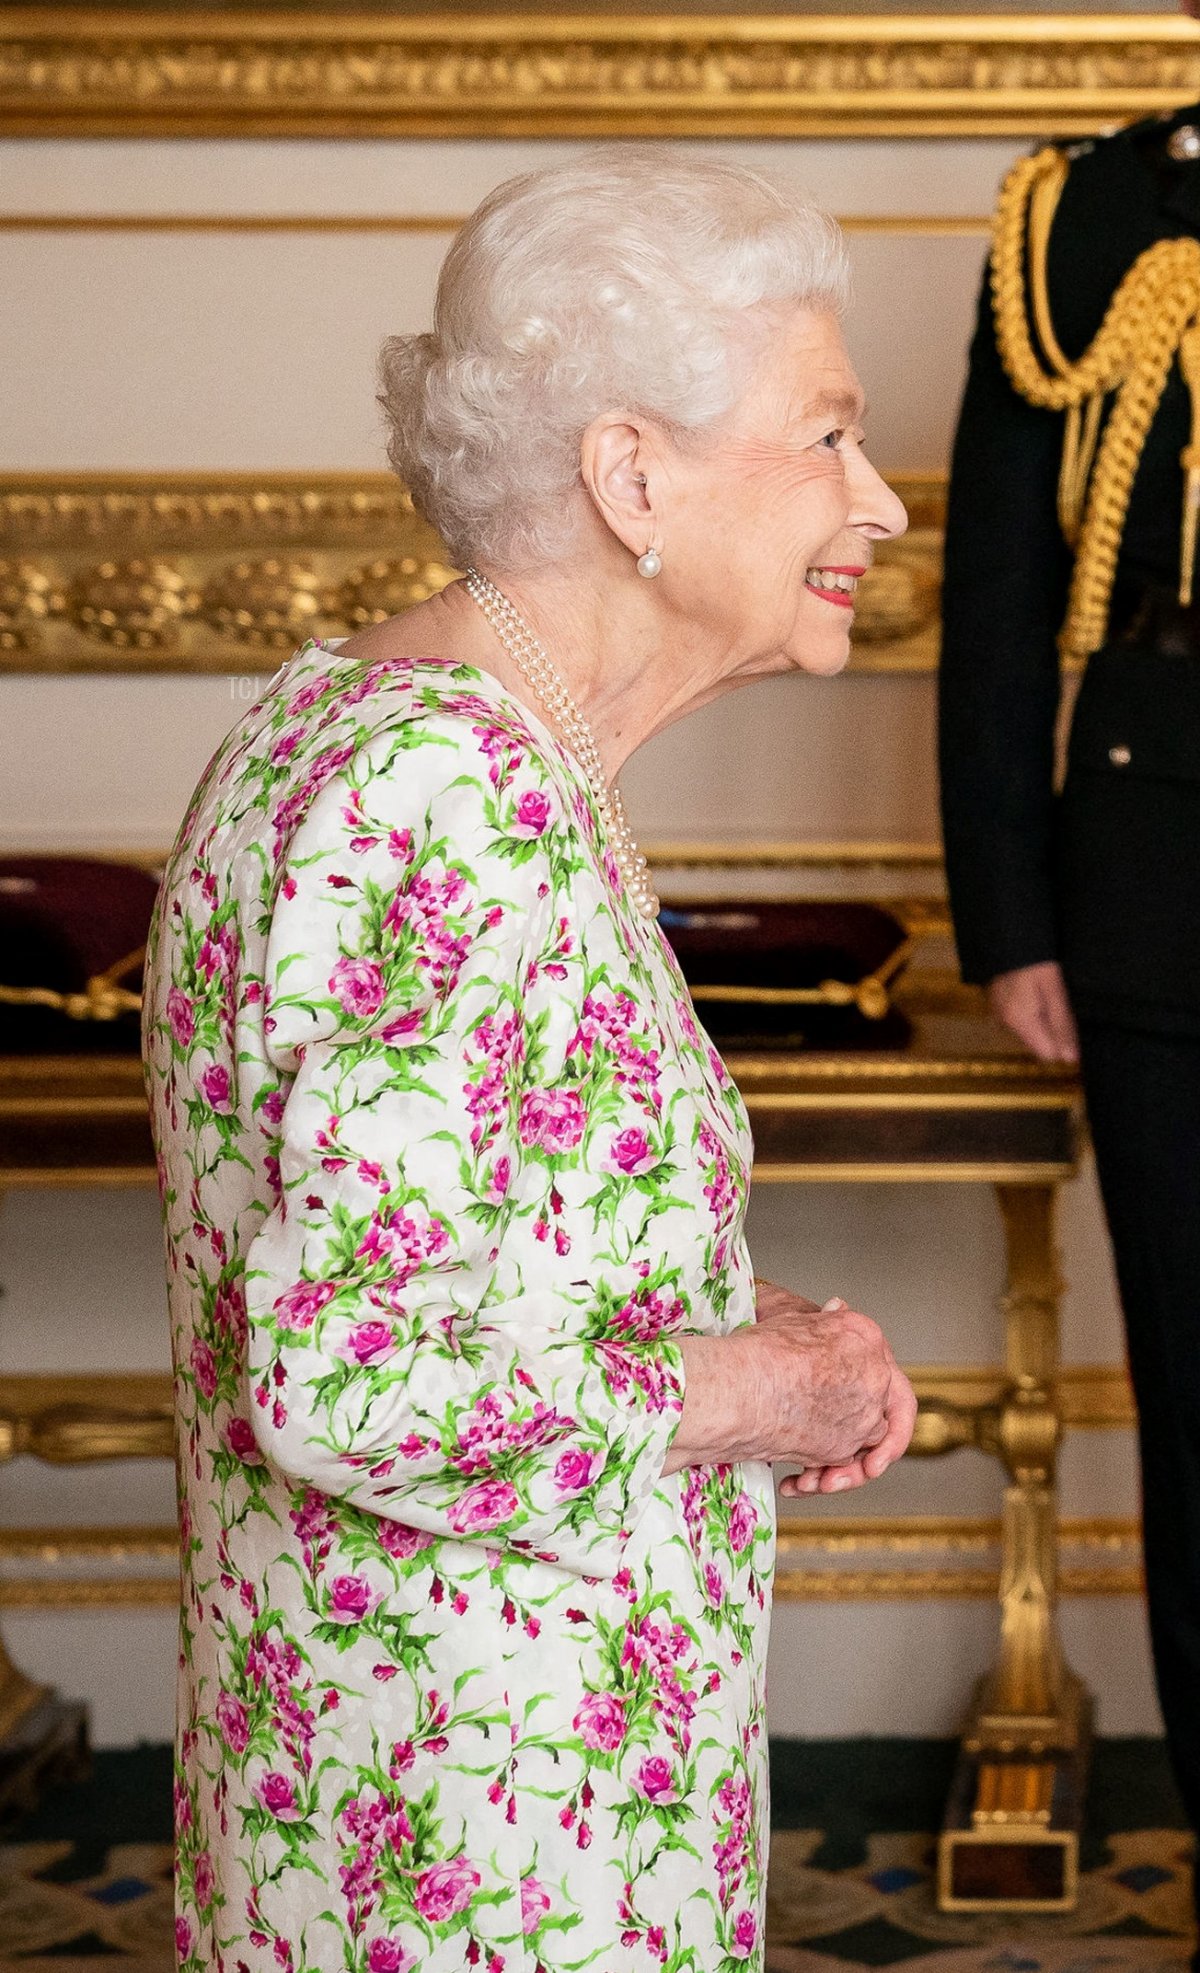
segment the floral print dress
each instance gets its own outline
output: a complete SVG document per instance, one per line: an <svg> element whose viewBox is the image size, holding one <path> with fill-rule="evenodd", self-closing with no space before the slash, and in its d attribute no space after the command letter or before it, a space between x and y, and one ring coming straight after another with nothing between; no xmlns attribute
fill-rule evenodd
<svg viewBox="0 0 1200 1973"><path fill-rule="evenodd" d="M725 1332L754 1318L742 1226L751 1149L742 1102L696 1019L669 947L624 895L580 769L536 718L486 674L434 660L363 664L315 641L301 649L218 752L195 794L169 863L152 932L143 1037L163 1203L177 1389L183 1564L177 1787L178 1959L186 1973L723 1972L760 1966L767 1793L763 1679L774 1534L773 1491L766 1466L708 1466L660 1477L682 1405L681 1335Z"/></svg>

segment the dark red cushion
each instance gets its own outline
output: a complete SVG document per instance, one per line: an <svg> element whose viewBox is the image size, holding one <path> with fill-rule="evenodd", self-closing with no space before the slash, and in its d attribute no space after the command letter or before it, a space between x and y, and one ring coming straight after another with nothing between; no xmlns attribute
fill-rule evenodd
<svg viewBox="0 0 1200 1973"><path fill-rule="evenodd" d="M868 1018L858 1007L733 997L708 998L706 988L791 990L820 988L829 979L852 986L886 968L906 942L905 928L895 916L877 905L839 900L737 901L729 898L665 903L659 920L696 999L700 1015L713 1038L725 1048L784 1047L893 1049L905 1046L912 1033L904 1015L890 1004L879 1019Z"/></svg>
<svg viewBox="0 0 1200 1973"><path fill-rule="evenodd" d="M0 856L0 987L43 987L62 993L81 993L90 978L102 974L145 944L158 885L157 876L136 865L77 856ZM59 1053L83 1050L137 1050L139 1016L132 1010L111 1021L77 1020L53 1008L0 1002L0 1053ZM141 987L141 967L122 975L121 984L137 993Z"/></svg>

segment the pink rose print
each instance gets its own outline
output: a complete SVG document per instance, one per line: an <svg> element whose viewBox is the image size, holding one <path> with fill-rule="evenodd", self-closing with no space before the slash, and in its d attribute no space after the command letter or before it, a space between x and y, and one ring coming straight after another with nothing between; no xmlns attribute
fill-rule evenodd
<svg viewBox="0 0 1200 1973"><path fill-rule="evenodd" d="M300 1811L293 1784L287 1776L277 1771L268 1771L258 1782L255 1791L262 1805L278 1821L292 1821L300 1819Z"/></svg>
<svg viewBox="0 0 1200 1973"><path fill-rule="evenodd" d="M232 1108L231 1080L228 1069L223 1064L211 1064L200 1077L200 1087L206 1101L215 1113L228 1114Z"/></svg>
<svg viewBox="0 0 1200 1973"><path fill-rule="evenodd" d="M408 1973L416 1964L415 1955L406 1952L400 1941L394 1938L378 1937L370 1941L367 1950L367 1973Z"/></svg>
<svg viewBox="0 0 1200 1973"><path fill-rule="evenodd" d="M297 691L291 699L288 709L290 715L295 716L310 709L331 687L332 681L328 674L322 673Z"/></svg>
<svg viewBox="0 0 1200 1973"><path fill-rule="evenodd" d="M273 1313L279 1326L286 1330L304 1330L312 1327L316 1317L337 1291L337 1284L329 1281L310 1282L301 1281L278 1298L273 1307Z"/></svg>
<svg viewBox="0 0 1200 1973"><path fill-rule="evenodd" d="M459 1536L470 1537L487 1532L512 1518L519 1505L517 1494L509 1482L484 1481L465 1492L449 1510L448 1519Z"/></svg>
<svg viewBox="0 0 1200 1973"><path fill-rule="evenodd" d="M368 1018L378 1011L384 1000L384 983L379 965L371 960L346 958L339 961L335 966L328 982L330 992L334 994L348 1014L360 1019Z"/></svg>
<svg viewBox="0 0 1200 1973"><path fill-rule="evenodd" d="M609 1169L628 1176L640 1175L650 1169L657 1161L656 1155L651 1148L645 1131L637 1127L630 1127L614 1136L605 1162Z"/></svg>
<svg viewBox="0 0 1200 1973"><path fill-rule="evenodd" d="M200 1909L206 1909L211 1905L215 1889L215 1876L211 1855L206 1851L198 1854L193 1865L193 1879L196 1901Z"/></svg>
<svg viewBox="0 0 1200 1973"><path fill-rule="evenodd" d="M725 1584L720 1572L713 1563L706 1563L704 1570L705 1593L709 1603L714 1609L720 1607L725 1595Z"/></svg>
<svg viewBox="0 0 1200 1973"><path fill-rule="evenodd" d="M660 1755L643 1760L635 1777L635 1787L650 1803L671 1802L678 1800L678 1791L671 1763Z"/></svg>
<svg viewBox="0 0 1200 1973"><path fill-rule="evenodd" d="M229 1422L225 1431L225 1442L229 1451L245 1465L254 1466L264 1464L263 1455L259 1447L249 1420L235 1415Z"/></svg>
<svg viewBox="0 0 1200 1973"><path fill-rule="evenodd" d="M400 1522L384 1519L378 1523L378 1537L380 1545L389 1556L399 1560L407 1560L431 1545L433 1537L424 1531L412 1528Z"/></svg>
<svg viewBox="0 0 1200 1973"><path fill-rule="evenodd" d="M474 1892L481 1882L480 1873L464 1859L434 1865L419 1876L414 1887L413 1904L418 1913L433 1925L443 1923L467 1908Z"/></svg>
<svg viewBox="0 0 1200 1973"><path fill-rule="evenodd" d="M585 1107L577 1092L571 1089L529 1091L522 1099L519 1120L519 1134L522 1142L528 1146L540 1148L552 1155L560 1155L575 1148L583 1137L587 1119Z"/></svg>
<svg viewBox="0 0 1200 1973"><path fill-rule="evenodd" d="M530 789L522 793L516 801L511 833L521 838L530 839L540 838L547 828L553 813L553 806L549 797L543 791Z"/></svg>
<svg viewBox="0 0 1200 1973"><path fill-rule="evenodd" d="M250 1728L247 1708L242 1702L223 1690L217 1699L216 1710L217 1721L226 1744L232 1753L239 1755L244 1752L249 1740Z"/></svg>
<svg viewBox="0 0 1200 1973"><path fill-rule="evenodd" d="M176 1950L179 1958L184 1961L191 1955L193 1944L193 1932L189 1922L185 1917L179 1916L175 1922L175 1936Z"/></svg>
<svg viewBox="0 0 1200 1973"><path fill-rule="evenodd" d="M332 1577L328 1584L329 1616L337 1622L360 1622L370 1614L381 1600L381 1592L373 1587L363 1575L345 1574Z"/></svg>
<svg viewBox="0 0 1200 1973"><path fill-rule="evenodd" d="M757 1513L748 1495L743 1491L735 1501L731 1510L728 1530L730 1547L734 1553L741 1553L751 1542L757 1522Z"/></svg>
<svg viewBox="0 0 1200 1973"><path fill-rule="evenodd" d="M744 1909L738 1913L735 1923L733 1940L731 1950L735 1957L748 1958L754 1949L758 1933L757 1922L754 1916L749 1910Z"/></svg>
<svg viewBox="0 0 1200 1973"><path fill-rule="evenodd" d="M612 1753L623 1743L627 1729L627 1721L622 1701L614 1695L605 1693L586 1693L574 1717L573 1724L587 1747Z"/></svg>
<svg viewBox="0 0 1200 1973"><path fill-rule="evenodd" d="M533 1875L521 1879L522 1930L526 1937L534 1933L550 1909L551 1901L542 1884Z"/></svg>
<svg viewBox="0 0 1200 1973"><path fill-rule="evenodd" d="M263 1102L259 1114L264 1121L273 1127L278 1125L282 1120L284 1108L284 1099L282 1091L277 1088L270 1092Z"/></svg>
<svg viewBox="0 0 1200 1973"><path fill-rule="evenodd" d="M580 1493L591 1484L601 1464L600 1454L578 1449L564 1451L555 1464L554 1481L557 1490L564 1495Z"/></svg>
<svg viewBox="0 0 1200 1973"><path fill-rule="evenodd" d="M166 1000L166 1016L174 1038L181 1048L187 1048L193 1039L195 1031L195 1016L193 1004L178 987L171 987Z"/></svg>
<svg viewBox="0 0 1200 1973"><path fill-rule="evenodd" d="M199 1337L192 1342L190 1361L198 1392L207 1401L211 1402L217 1389L218 1377L215 1357L210 1345Z"/></svg>
<svg viewBox="0 0 1200 1973"><path fill-rule="evenodd" d="M390 1325L382 1321L373 1320L354 1326L337 1353L346 1360L362 1365L370 1365L395 1352L396 1342Z"/></svg>

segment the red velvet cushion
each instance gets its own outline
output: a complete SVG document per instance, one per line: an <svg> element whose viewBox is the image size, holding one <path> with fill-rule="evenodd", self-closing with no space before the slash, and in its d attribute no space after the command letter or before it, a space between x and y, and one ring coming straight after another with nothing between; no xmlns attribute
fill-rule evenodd
<svg viewBox="0 0 1200 1973"><path fill-rule="evenodd" d="M724 899L664 903L659 921L695 994L699 1012L713 1038L726 1048L781 1047L894 1049L906 1045L912 1031L903 1013L889 1006L880 1019L869 1019L858 1007L706 996L705 988L813 989L831 980L853 985L885 968L906 941L904 926L891 913L875 905L837 900L747 902Z"/></svg>
<svg viewBox="0 0 1200 1973"><path fill-rule="evenodd" d="M61 993L81 992L91 977L102 974L145 943L158 884L157 877L135 865L71 856L18 856L0 858L0 986L48 988ZM78 1020L52 1008L0 1002L0 1052L74 1052L78 1050L137 1050L139 1018L134 1010L113 1021ZM121 984L135 992L141 989L141 968L122 975Z"/></svg>

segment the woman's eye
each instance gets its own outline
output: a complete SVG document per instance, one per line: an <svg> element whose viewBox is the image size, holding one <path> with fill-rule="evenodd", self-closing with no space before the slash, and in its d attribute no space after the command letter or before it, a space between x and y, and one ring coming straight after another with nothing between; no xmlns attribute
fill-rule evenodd
<svg viewBox="0 0 1200 1973"><path fill-rule="evenodd" d="M824 435L818 443L822 446L834 450L838 449L845 434L844 428L837 428Z"/></svg>

